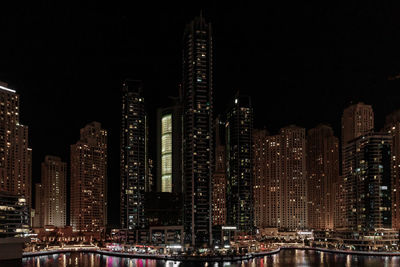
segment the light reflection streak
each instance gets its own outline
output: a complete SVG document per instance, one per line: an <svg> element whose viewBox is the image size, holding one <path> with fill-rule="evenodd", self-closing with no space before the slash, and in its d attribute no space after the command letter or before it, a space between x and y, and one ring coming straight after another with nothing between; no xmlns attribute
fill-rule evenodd
<svg viewBox="0 0 400 267"><path fill-rule="evenodd" d="M91 267L94 267L94 255L92 252L90 259L90 263Z"/></svg>
<svg viewBox="0 0 400 267"><path fill-rule="evenodd" d="M347 255L346 258L346 266L349 267L351 266L351 255Z"/></svg>

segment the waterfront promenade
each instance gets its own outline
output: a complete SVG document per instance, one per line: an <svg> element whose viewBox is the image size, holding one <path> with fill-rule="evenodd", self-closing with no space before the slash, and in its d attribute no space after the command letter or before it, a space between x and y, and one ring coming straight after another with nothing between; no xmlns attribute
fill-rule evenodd
<svg viewBox="0 0 400 267"><path fill-rule="evenodd" d="M115 251L110 251L99 248L91 247L80 247L60 249L31 252L24 252L22 257L30 257L56 254L72 252L78 252L95 253L109 256L131 258L143 258L159 260L188 261L219 262L228 261L237 261L246 260L257 257L261 257L271 255L278 253L282 250L312 250L322 252L369 256L400 256L400 252L385 252L363 251L337 250L329 249L298 246L283 246L276 249L267 251L249 253L242 255L216 255L202 256L158 254L136 253L121 252Z"/></svg>

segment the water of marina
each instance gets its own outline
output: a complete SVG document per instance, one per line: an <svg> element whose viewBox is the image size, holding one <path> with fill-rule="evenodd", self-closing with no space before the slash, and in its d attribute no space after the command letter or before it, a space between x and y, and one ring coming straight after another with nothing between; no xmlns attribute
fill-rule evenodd
<svg viewBox="0 0 400 267"><path fill-rule="evenodd" d="M0 263L1 267L15 266L32 267L61 267L68 266L91 267L115 267L119 266L128 267L158 267L165 266L169 267L182 266L200 266L215 267L219 266L234 267L238 266L243 267L285 266L372 266L400 266L400 257L361 256L355 255L347 255L313 251L293 250L284 250L274 255L256 258L250 260L234 262L203 263L197 262L180 262L146 259L124 258L96 254L92 253L67 253L25 258L21 262L17 262Z"/></svg>

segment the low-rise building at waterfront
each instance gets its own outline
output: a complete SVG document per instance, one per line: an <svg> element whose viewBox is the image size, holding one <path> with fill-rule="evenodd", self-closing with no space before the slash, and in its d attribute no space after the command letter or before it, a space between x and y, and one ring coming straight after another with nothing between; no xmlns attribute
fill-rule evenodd
<svg viewBox="0 0 400 267"><path fill-rule="evenodd" d="M347 230L331 231L314 231L314 239L313 246L321 248L326 248L346 250L365 251L398 251L399 247L399 232L391 229L380 228L368 231L363 231L363 232Z"/></svg>
<svg viewBox="0 0 400 267"><path fill-rule="evenodd" d="M28 241L24 236L29 233L30 228L29 225L29 211L26 200L24 197L14 194L0 191L0 260L8 260L22 258L22 248L24 243Z"/></svg>

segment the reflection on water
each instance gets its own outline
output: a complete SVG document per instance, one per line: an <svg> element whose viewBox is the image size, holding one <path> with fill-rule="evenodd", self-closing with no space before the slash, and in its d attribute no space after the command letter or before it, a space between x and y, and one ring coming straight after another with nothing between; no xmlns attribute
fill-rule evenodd
<svg viewBox="0 0 400 267"><path fill-rule="evenodd" d="M27 267L82 266L83 267L114 267L118 266L129 267L147 267L160 266L175 267L179 266L230 267L255 267L278 266L347 266L380 266L384 267L395 266L400 266L400 257L387 257L365 256L349 255L335 254L323 252L296 250L284 250L279 253L274 255L256 258L251 260L233 262L203 263L166 261L162 260L141 259L129 258L124 258L108 256L91 253L68 253L43 256L26 258L22 260L22 266Z"/></svg>

